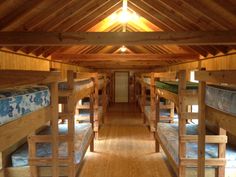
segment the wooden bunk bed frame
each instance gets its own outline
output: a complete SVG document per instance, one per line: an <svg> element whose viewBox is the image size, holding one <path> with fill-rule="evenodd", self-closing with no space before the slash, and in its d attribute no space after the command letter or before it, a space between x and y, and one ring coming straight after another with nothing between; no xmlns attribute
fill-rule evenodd
<svg viewBox="0 0 236 177"><path fill-rule="evenodd" d="M52 156L50 160L53 165L52 168L52 173L55 177L58 173L57 162L58 152L57 154L58 148L55 144L58 144L57 134L58 102L58 85L57 83L60 77L59 72L30 71L8 70L0 70L0 83L1 81L0 89L2 89L19 86L23 86L37 84L49 84L50 88L51 100L51 105L21 117L15 120L0 126L0 138L1 166L1 170L2 176L15 176L11 174L13 168L7 168L7 159L10 153L14 151L17 147L13 146L21 141L25 142L24 138L33 133L38 129L43 126L49 121L51 121L52 129L54 130L51 137L51 142L53 143L52 150ZM23 176L20 171L16 170L16 176ZM25 172L29 172L29 168L26 168Z"/></svg>
<svg viewBox="0 0 236 177"><path fill-rule="evenodd" d="M160 104L158 107L159 110L170 110L170 116L161 116L158 118L162 121L174 122L173 121L174 117L176 100L178 100L178 96L166 90L156 87L155 82L156 81L160 79L160 73L156 73L152 72L153 73L146 74L142 74L142 93L142 110L145 111L146 99L146 93L145 91L148 87L150 90L150 121L149 119L150 130L151 132L155 132L156 130L155 126L157 110L156 112L156 104L157 96L164 98L170 102L171 103ZM145 82L145 79L143 78L150 78L150 83ZM144 115L145 123L149 118L145 116L145 113Z"/></svg>
<svg viewBox="0 0 236 177"><path fill-rule="evenodd" d="M205 155L205 144L207 141L207 137L205 136L206 132L206 120L213 122L219 127L218 130L220 136L225 137L226 135L226 131L228 131L234 135L236 135L236 131L235 127L236 123L236 119L235 116L220 111L207 106L205 103L205 92L207 83L216 84L220 84L222 83L232 85L236 85L235 74L236 76L236 70L224 70L220 71L199 71L195 72L195 76L196 80L199 80L199 103L200 101L199 108L199 130L198 147L199 145L198 154L198 177L205 177L205 165L210 163L214 163L214 166L217 166L218 173L218 177L225 177L225 165L226 161L225 157L226 145L225 143L219 143L219 158L211 160L205 158L204 153Z"/></svg>
<svg viewBox="0 0 236 177"><path fill-rule="evenodd" d="M80 75L82 74L88 76L93 79L94 85L93 89L94 94L85 94L87 95L81 98L81 99L85 97L90 97L90 99L93 99L94 105L93 111L94 121L94 127L95 137L98 138L98 134L100 126L100 122L103 123L104 123L104 114L106 113L107 107L107 94L106 96L107 89L107 85L109 82L107 78L106 74L94 73L79 73ZM99 113L99 90L102 90L102 101L103 113L100 118ZM77 105L76 108L76 114L79 114L79 110L84 109L90 109L90 106L88 105ZM103 78L103 84L99 85L99 79Z"/></svg>
<svg viewBox="0 0 236 177"><path fill-rule="evenodd" d="M156 152L160 152L160 144L166 155L169 161L178 177L186 177L186 168L190 166L193 167L197 167L202 160L202 156L206 155L201 150L201 155L198 159L186 158L186 144L192 142L196 142L202 139L202 137L198 138L198 135L186 135L186 125L189 119L198 119L199 114L197 113L189 112L189 105L197 105L197 104L201 105L203 103L198 101L198 91L194 90L187 90L186 87L187 80L186 77L186 71L182 70L184 71L161 73L155 73L155 78L164 79L177 80L175 79L179 79L178 94L173 94L165 91L161 89L157 90L158 95L157 100L157 105L161 104L160 103L160 97L165 97L171 99L176 105L177 110L179 118L178 125L179 142L178 147L178 155L179 163L177 164L167 149L159 136L158 131L156 131ZM225 146L227 139L227 135L208 135L203 138L206 139L206 143L213 143L223 145ZM218 165L222 166L222 158L217 158L213 159L207 159L206 164L210 166L213 165ZM159 109L157 109L157 116L156 123L160 122ZM201 131L202 129L201 122L198 126ZM200 109L201 111L201 106Z"/></svg>

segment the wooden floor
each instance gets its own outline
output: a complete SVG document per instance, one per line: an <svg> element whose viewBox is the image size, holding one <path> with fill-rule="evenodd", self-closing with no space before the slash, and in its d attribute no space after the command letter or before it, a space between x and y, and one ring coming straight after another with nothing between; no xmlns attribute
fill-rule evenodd
<svg viewBox="0 0 236 177"><path fill-rule="evenodd" d="M137 108L133 105L123 104L117 104L110 107L106 117L105 125L102 126L100 133L99 140L96 140L95 145L95 153L88 152L85 157L81 171L78 177L172 177L170 170L165 161L165 157L163 153L154 153L154 141L152 136L149 132L146 126L143 125L141 115Z"/></svg>

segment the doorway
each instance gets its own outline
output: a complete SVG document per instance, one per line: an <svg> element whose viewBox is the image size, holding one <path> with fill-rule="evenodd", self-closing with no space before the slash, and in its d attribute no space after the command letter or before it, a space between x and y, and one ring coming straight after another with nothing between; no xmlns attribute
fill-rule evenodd
<svg viewBox="0 0 236 177"><path fill-rule="evenodd" d="M122 70L122 72L118 71L120 72L115 72L115 103L128 103L129 101L129 72L127 71L123 72Z"/></svg>

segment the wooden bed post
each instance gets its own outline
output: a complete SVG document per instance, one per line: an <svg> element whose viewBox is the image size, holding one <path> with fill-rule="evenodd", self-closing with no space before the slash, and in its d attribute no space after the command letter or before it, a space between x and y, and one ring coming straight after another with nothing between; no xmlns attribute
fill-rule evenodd
<svg viewBox="0 0 236 177"><path fill-rule="evenodd" d="M104 123L104 115L106 114L107 108L107 78L105 74L104 79L104 85L102 91L102 104L103 110L102 123Z"/></svg>
<svg viewBox="0 0 236 177"><path fill-rule="evenodd" d="M93 92L90 96L90 121L92 128L93 131L94 129L94 95ZM93 152L94 150L94 138L93 138L91 142L90 145L90 151ZM93 132L93 137L94 137L94 130Z"/></svg>
<svg viewBox="0 0 236 177"><path fill-rule="evenodd" d="M170 123L173 123L174 121L175 105L173 101L170 101L170 107L171 105L170 112L170 119L171 117Z"/></svg>
<svg viewBox="0 0 236 177"><path fill-rule="evenodd" d="M218 152L218 158L223 159L226 157L226 143L219 143ZM216 169L218 170L218 177L225 177L225 166L220 166ZM225 135L226 137L226 130L222 128L219 127L218 134L221 135Z"/></svg>
<svg viewBox="0 0 236 177"><path fill-rule="evenodd" d="M152 133L153 131L155 136L156 126L155 124L156 120L156 101L155 86L155 82L154 73L151 73L151 75L150 80L151 78L150 85L150 97L151 101L150 105L151 103L150 107L151 105L150 109L151 107L150 112L150 129Z"/></svg>
<svg viewBox="0 0 236 177"><path fill-rule="evenodd" d="M144 78L145 77L141 76L141 110L143 118L143 123L145 124L146 123L146 119L144 114L145 110L146 102L146 88L144 82Z"/></svg>
<svg viewBox="0 0 236 177"><path fill-rule="evenodd" d="M58 137L59 139L58 121L59 114L58 113L58 83L52 83L51 86L51 100L52 118L52 173L53 177L59 177L59 164L58 159L59 161L59 156L58 152L59 142Z"/></svg>
<svg viewBox="0 0 236 177"><path fill-rule="evenodd" d="M97 140L98 138L99 122L99 115L98 110L99 106L98 103L99 105L98 98L99 91L98 84L98 75L97 72L93 78L94 84L94 126L95 136Z"/></svg>
<svg viewBox="0 0 236 177"><path fill-rule="evenodd" d="M74 143L75 125L75 118L74 120L75 106L76 104L73 98L73 96L68 96L67 99L67 103L66 105L68 113L69 113L68 118L68 151L69 165L68 163L69 169L69 175L70 177L74 177L76 174L75 175L74 160ZM74 89L74 73L72 70L68 70L67 73L67 81L69 91Z"/></svg>
<svg viewBox="0 0 236 177"><path fill-rule="evenodd" d="M206 132L205 127L205 117L206 119L205 110L205 106L206 108L205 101L205 97L206 83L202 81L200 81L199 84L198 93L199 91L199 112L198 129L198 177L205 177L205 136Z"/></svg>
<svg viewBox="0 0 236 177"><path fill-rule="evenodd" d="M160 121L160 108L159 110L160 106L160 99L159 95L156 95L156 116L155 129L156 127L155 136L155 150L156 152L160 152L160 143L158 142L157 135L157 125ZM158 80L160 79L158 78L157 78Z"/></svg>
<svg viewBox="0 0 236 177"><path fill-rule="evenodd" d="M186 106L188 106L184 104L183 96L181 91L186 89L186 71L182 70L178 72L179 85L178 89L179 97L179 119L178 123L179 129L179 159L180 159L178 175L180 177L185 177L186 175L186 166L180 163L182 158L186 158L186 143L182 141L181 142L181 137L185 135L186 135L186 120L182 118L181 114L184 112L186 112Z"/></svg>

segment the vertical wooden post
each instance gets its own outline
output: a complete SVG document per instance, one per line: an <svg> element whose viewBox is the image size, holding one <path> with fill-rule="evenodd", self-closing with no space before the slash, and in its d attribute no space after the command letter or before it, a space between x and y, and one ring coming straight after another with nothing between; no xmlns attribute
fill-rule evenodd
<svg viewBox="0 0 236 177"><path fill-rule="evenodd" d="M220 143L218 149L218 158L225 158L226 156L226 143ZM225 166L220 166L217 168L218 172L218 177L225 177ZM220 136L221 135L226 135L226 130L222 128L219 128L218 132Z"/></svg>
<svg viewBox="0 0 236 177"><path fill-rule="evenodd" d="M206 132L205 127L206 126L205 123L205 95L206 83L201 81L199 83L198 93L199 91L199 99L198 97L199 103L199 112L198 129L198 177L205 177L205 136Z"/></svg>
<svg viewBox="0 0 236 177"><path fill-rule="evenodd" d="M170 101L171 108L170 111L170 116L171 120L170 123L173 123L174 119L174 115L175 107L174 102Z"/></svg>
<svg viewBox="0 0 236 177"><path fill-rule="evenodd" d="M146 118L144 112L145 112L146 100L146 88L144 83L144 79L142 75L141 77L141 110L143 118L143 122L145 125L146 121Z"/></svg>
<svg viewBox="0 0 236 177"><path fill-rule="evenodd" d="M104 79L104 84L102 92L102 104L103 110L102 123L104 123L104 119L106 112L107 108L106 110L107 106L107 78L105 74Z"/></svg>
<svg viewBox="0 0 236 177"><path fill-rule="evenodd" d="M99 121L99 117L98 108L99 108L98 101L99 88L98 87L98 75L96 72L96 76L93 78L94 84L94 126L95 136L98 140Z"/></svg>
<svg viewBox="0 0 236 177"><path fill-rule="evenodd" d="M75 127L75 123L74 114L70 114L70 115L68 115L68 143L68 151L69 165L68 163L69 171L69 175L70 177L74 177L75 176L74 159L74 152L75 154L74 145L74 141ZM72 70L68 70L67 73L67 81L69 91L74 89L74 73ZM67 113L75 113L75 109L74 109L76 105L75 100L74 102L73 96L68 96L67 100L68 99L66 107L69 112ZM71 117L69 116L71 115L72 115Z"/></svg>
<svg viewBox="0 0 236 177"><path fill-rule="evenodd" d="M155 148L156 152L160 152L160 145L157 138L157 133L158 135L157 129L157 125L160 121L160 99L159 95L157 95L156 102L156 120L155 124L156 128L155 126L156 129L155 134ZM159 81L159 78L158 79Z"/></svg>
<svg viewBox="0 0 236 177"><path fill-rule="evenodd" d="M93 92L90 96L90 121L92 128L93 131L94 129L94 95ZM90 151L93 152L94 150L94 137L93 140L91 142L90 147ZM94 136L94 130L93 132L93 138Z"/></svg>
<svg viewBox="0 0 236 177"><path fill-rule="evenodd" d="M36 151L36 144L30 141L30 136L28 136L28 145L29 159L31 158L35 158L37 156ZM38 167L34 165L31 165L29 161L30 169L30 173L31 177L38 177Z"/></svg>
<svg viewBox="0 0 236 177"><path fill-rule="evenodd" d="M181 141L181 137L185 135L186 135L186 123L185 119L182 119L181 117L182 112L186 112L186 104L184 104L184 99L182 94L182 91L186 89L186 71L182 71L184 70L178 72L179 85L178 89L179 107L179 119L178 123L179 129L179 159L185 158L186 156L186 143ZM185 177L186 173L186 166L182 165L180 159L179 168L179 172L178 176L181 177Z"/></svg>
<svg viewBox="0 0 236 177"><path fill-rule="evenodd" d="M151 103L150 108L150 128L151 132L155 132L156 128L155 130L156 124L155 126L156 114L156 101L155 86L155 82L154 73L151 73L151 75L150 80L151 78L150 85L150 97L151 101L150 105Z"/></svg>
<svg viewBox="0 0 236 177"><path fill-rule="evenodd" d="M52 83L51 86L51 101L52 119L52 155L52 176L55 177L59 177L59 164L58 162L59 158L58 149L59 143L58 136L59 138L58 125L58 89L58 83Z"/></svg>

